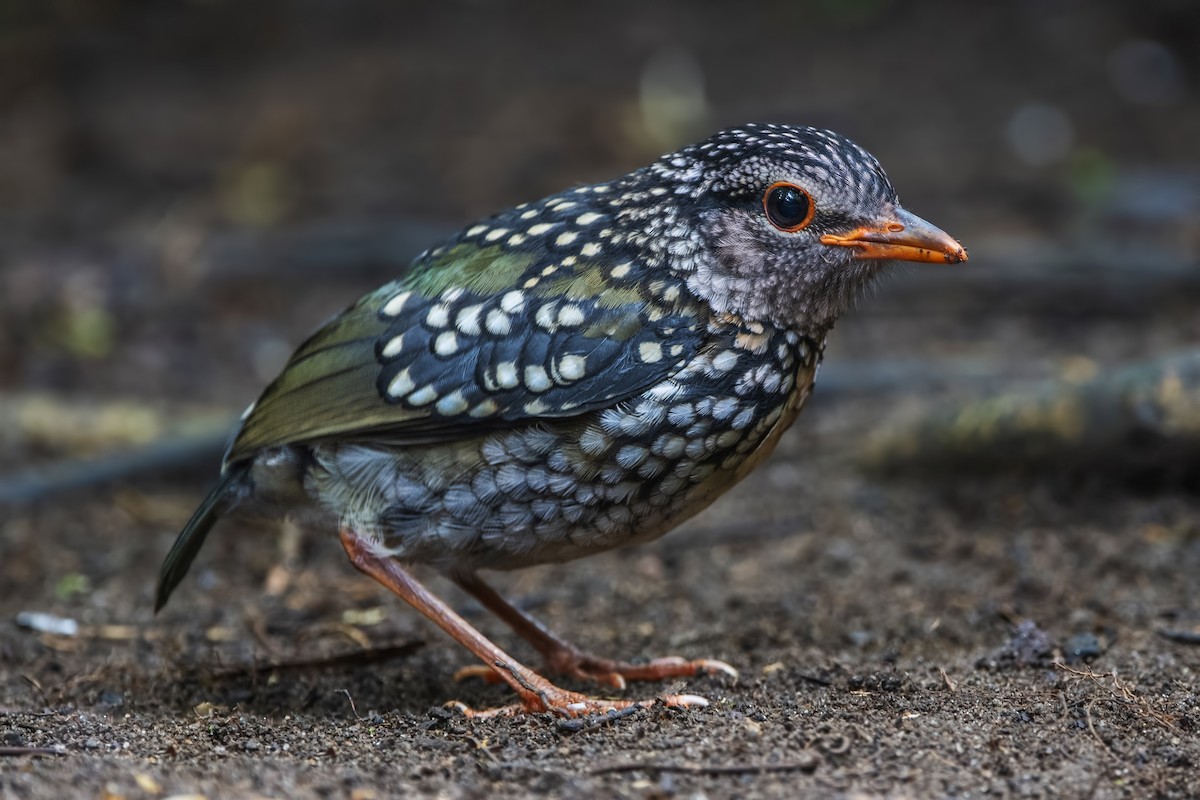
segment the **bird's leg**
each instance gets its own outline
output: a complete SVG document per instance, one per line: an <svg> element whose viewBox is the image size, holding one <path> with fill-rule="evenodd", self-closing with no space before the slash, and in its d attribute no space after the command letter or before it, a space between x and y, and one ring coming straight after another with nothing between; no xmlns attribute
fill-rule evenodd
<svg viewBox="0 0 1200 800"><path fill-rule="evenodd" d="M657 658L641 665L599 657L586 653L557 636L540 622L514 606L487 584L475 573L454 574L454 581L508 625L541 654L549 671L592 681L623 690L627 681L651 681L692 676L703 673L722 673L737 679L738 672L725 662L709 659L686 660L678 657ZM492 677L477 670L468 668L459 672L458 677L473 676Z"/></svg>
<svg viewBox="0 0 1200 800"><path fill-rule="evenodd" d="M594 699L582 694L562 689L518 662L500 649L410 575L392 558L376 554L370 544L352 530L343 529L340 534L342 544L354 566L386 587L434 622L458 642L468 649L516 692L520 699L519 704L499 708L476 711L458 704L459 708L470 716L489 716L547 711L569 717L620 711L635 705L649 706L658 700L669 706L707 705L707 700L693 695L664 695L654 700L643 701Z"/></svg>

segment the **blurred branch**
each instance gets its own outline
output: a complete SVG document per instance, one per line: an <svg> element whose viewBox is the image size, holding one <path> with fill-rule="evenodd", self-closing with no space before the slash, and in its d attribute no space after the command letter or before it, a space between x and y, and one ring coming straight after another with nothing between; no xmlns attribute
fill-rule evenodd
<svg viewBox="0 0 1200 800"><path fill-rule="evenodd" d="M1031 393L1009 393L953 407L932 410L877 437L862 455L866 466L885 472L911 472L917 468L953 474L1013 468L1027 470L1054 471L1065 468L1126 478L1149 478L1157 482L1189 481L1200 476L1200 349L1120 369L1082 383L1056 383Z"/></svg>
<svg viewBox="0 0 1200 800"><path fill-rule="evenodd" d="M215 469L224 450L234 423L232 418L192 432L168 435L156 441L116 453L66 460L0 477L0 505L29 505L66 492L100 486L115 482L154 475L159 476L188 470L209 461Z"/></svg>

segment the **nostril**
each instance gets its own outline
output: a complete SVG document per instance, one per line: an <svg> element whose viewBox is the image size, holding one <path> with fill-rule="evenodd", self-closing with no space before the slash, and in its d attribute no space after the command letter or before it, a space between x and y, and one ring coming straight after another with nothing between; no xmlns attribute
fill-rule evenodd
<svg viewBox="0 0 1200 800"><path fill-rule="evenodd" d="M889 222L886 226L886 230L891 233L897 233L902 231L906 228L904 225L898 222Z"/></svg>

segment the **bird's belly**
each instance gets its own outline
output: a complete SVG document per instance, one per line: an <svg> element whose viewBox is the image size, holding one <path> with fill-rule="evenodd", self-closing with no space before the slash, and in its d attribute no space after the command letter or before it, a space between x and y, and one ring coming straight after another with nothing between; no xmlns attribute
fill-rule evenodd
<svg viewBox="0 0 1200 800"><path fill-rule="evenodd" d="M405 561L429 563L444 569L508 569L566 560L655 538L708 505L762 461L797 415L811 388L813 370L810 365L800 369L795 386L772 403L730 395L655 399L651 392L633 403L576 418L549 421L498 431L477 439L409 448L349 444L315 446L315 466L309 476L309 491L348 525L373 536L383 550Z"/></svg>

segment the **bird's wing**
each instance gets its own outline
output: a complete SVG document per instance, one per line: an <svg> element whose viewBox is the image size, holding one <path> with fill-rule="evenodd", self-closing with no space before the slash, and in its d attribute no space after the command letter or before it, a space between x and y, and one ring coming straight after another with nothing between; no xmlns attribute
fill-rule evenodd
<svg viewBox="0 0 1200 800"><path fill-rule="evenodd" d="M646 280L645 266L636 262L571 260L548 269L545 255L459 243L419 259L409 277L369 294L307 340L247 414L225 460L232 465L264 448L320 440L365 438L405 445L459 439L523 420L577 415L629 398L671 375L701 347L706 326L701 310L689 303L681 286Z"/></svg>

